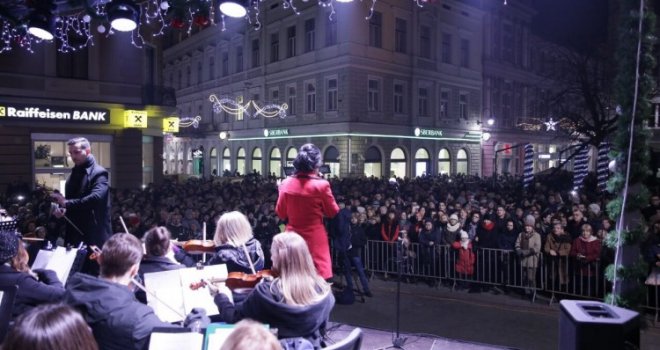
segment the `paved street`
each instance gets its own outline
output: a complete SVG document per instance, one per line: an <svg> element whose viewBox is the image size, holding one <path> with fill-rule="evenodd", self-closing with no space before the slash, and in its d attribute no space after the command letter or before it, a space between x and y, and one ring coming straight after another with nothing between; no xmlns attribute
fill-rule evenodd
<svg viewBox="0 0 660 350"><path fill-rule="evenodd" d="M558 304L548 305L548 300L541 297L533 304L517 294L499 295L488 293L469 294L464 291L452 291L446 287L432 288L421 282L416 284L401 283L401 311L400 330L408 338L403 348L411 350L420 349L488 349L480 345L492 345L496 347L523 349L554 350L558 348L560 310ZM366 303L361 303L358 299L354 305L336 305L331 316L331 321L341 324L358 326L367 328L363 349L383 349L392 344L392 332L395 328L395 308L396 282L373 279L371 283L374 298L366 298ZM660 349L660 325L651 326L641 334L641 349ZM430 334L437 337L424 337ZM351 330L345 327L339 329Z"/></svg>

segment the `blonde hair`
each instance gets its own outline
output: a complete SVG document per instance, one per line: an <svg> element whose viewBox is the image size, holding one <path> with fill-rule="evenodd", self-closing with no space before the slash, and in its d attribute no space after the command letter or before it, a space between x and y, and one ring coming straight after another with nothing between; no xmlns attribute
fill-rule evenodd
<svg viewBox="0 0 660 350"><path fill-rule="evenodd" d="M244 319L237 323L235 327L225 341L220 349L221 350L250 350L254 349L275 350L280 350L282 348L277 338L267 329L265 325L249 319Z"/></svg>
<svg viewBox="0 0 660 350"><path fill-rule="evenodd" d="M285 304L294 305L308 305L313 304L322 299L330 292L330 286L322 277L318 275L306 242L301 236L294 232L284 232L274 236L271 249L273 268L279 276L274 282L271 288L279 288L283 296Z"/></svg>
<svg viewBox="0 0 660 350"><path fill-rule="evenodd" d="M233 211L224 214L219 218L213 240L216 246L227 244L238 247L243 245L253 237L251 225L245 215L237 211Z"/></svg>

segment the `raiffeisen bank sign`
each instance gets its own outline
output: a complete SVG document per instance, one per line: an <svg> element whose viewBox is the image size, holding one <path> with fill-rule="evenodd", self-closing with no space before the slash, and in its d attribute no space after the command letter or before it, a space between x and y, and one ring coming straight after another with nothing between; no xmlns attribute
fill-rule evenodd
<svg viewBox="0 0 660 350"><path fill-rule="evenodd" d="M110 115L109 110L105 109L91 108L80 108L62 107L44 106L24 105L8 104L0 103L0 121L4 118L18 119L28 121L36 121L69 122L97 124L110 124Z"/></svg>

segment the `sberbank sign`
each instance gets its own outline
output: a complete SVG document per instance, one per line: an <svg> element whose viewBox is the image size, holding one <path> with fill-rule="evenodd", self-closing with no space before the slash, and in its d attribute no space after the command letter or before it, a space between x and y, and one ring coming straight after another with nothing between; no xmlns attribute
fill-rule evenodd
<svg viewBox="0 0 660 350"><path fill-rule="evenodd" d="M433 129L415 128L414 131L414 135L418 137L442 137L443 135L443 131L439 129Z"/></svg>
<svg viewBox="0 0 660 350"><path fill-rule="evenodd" d="M287 136L289 135L289 129L285 128L276 128L272 129L264 129L264 136L267 137Z"/></svg>
<svg viewBox="0 0 660 350"><path fill-rule="evenodd" d="M110 119L109 110L105 109L91 108L80 108L60 107L12 104L6 104L0 103L0 119L5 118L18 119L28 121L33 121L37 120L41 121L86 123L97 124L110 124Z"/></svg>

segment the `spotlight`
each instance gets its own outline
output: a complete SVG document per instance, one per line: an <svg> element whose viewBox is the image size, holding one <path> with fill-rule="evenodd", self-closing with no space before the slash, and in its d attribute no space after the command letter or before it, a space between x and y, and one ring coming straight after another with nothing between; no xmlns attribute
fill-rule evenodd
<svg viewBox="0 0 660 350"><path fill-rule="evenodd" d="M235 18L242 18L247 15L247 11L248 1L244 0L221 0L220 3L219 8L222 13L227 16Z"/></svg>
<svg viewBox="0 0 660 350"><path fill-rule="evenodd" d="M55 18L51 13L42 10L38 10L31 13L29 17L28 28L28 32L32 35L40 39L51 41L54 37L53 33L55 26Z"/></svg>
<svg viewBox="0 0 660 350"><path fill-rule="evenodd" d="M494 125L495 121L494 118L490 118L487 120L487 124L490 126Z"/></svg>
<svg viewBox="0 0 660 350"><path fill-rule="evenodd" d="M108 5L107 13L112 28L118 31L127 32L134 30L137 26L140 14L140 9L132 0L115 0Z"/></svg>
<svg viewBox="0 0 660 350"><path fill-rule="evenodd" d="M491 136L492 135L488 132L484 132L483 134L482 132L482 138L485 142L486 141L490 140Z"/></svg>

